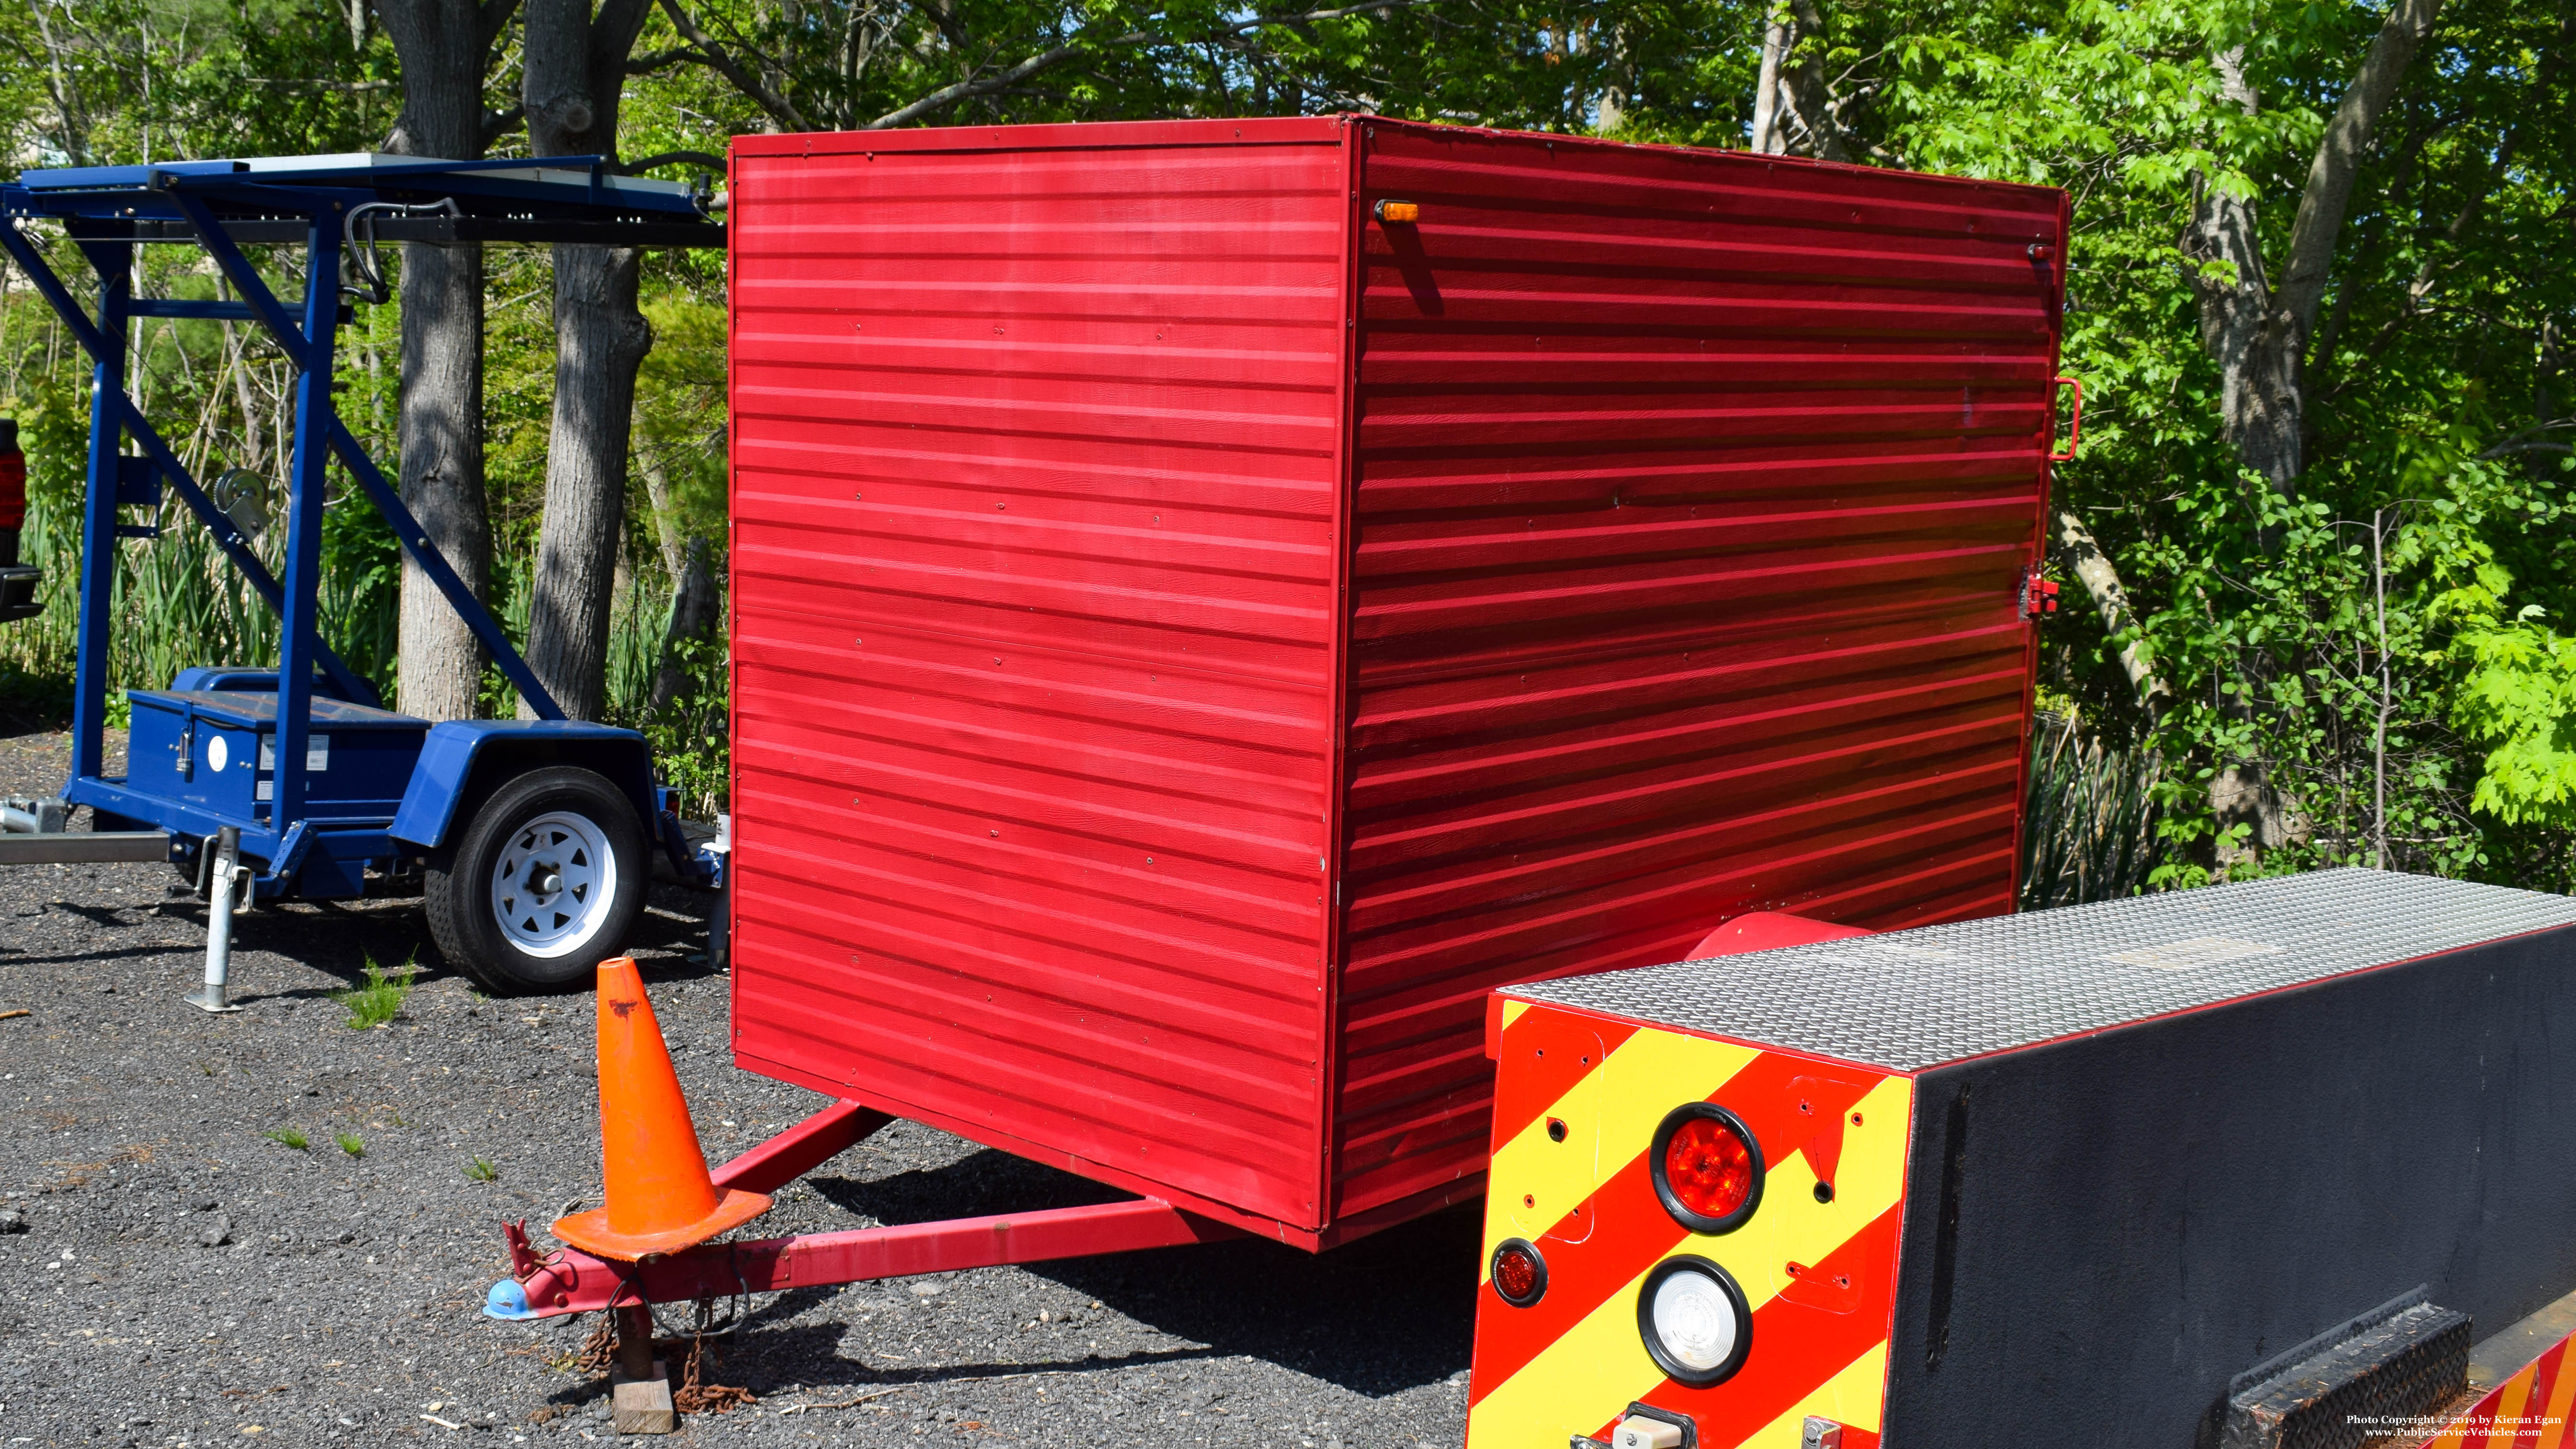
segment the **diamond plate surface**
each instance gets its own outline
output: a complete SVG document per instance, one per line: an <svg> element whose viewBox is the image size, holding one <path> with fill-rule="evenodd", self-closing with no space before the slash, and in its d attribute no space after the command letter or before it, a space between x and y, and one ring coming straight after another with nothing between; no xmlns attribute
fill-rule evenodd
<svg viewBox="0 0 2576 1449"><path fill-rule="evenodd" d="M2343 869L1943 925L1744 955L1554 980L1510 989L1510 994L1909 1072L1968 1057L2091 1031L2529 932L2576 925L2576 898L2410 875Z"/></svg>

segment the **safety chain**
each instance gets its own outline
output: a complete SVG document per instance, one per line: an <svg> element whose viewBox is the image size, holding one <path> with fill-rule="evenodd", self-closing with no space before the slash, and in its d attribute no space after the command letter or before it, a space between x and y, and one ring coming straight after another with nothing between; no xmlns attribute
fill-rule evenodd
<svg viewBox="0 0 2576 1449"><path fill-rule="evenodd" d="M674 1393L674 1406L684 1413L729 1412L735 1408L756 1402L756 1396L746 1388L703 1383L706 1342L704 1336L693 1336L681 1375L681 1383Z"/></svg>
<svg viewBox="0 0 2576 1449"><path fill-rule="evenodd" d="M608 1372L616 1364L615 1312L631 1290L635 1306L643 1307L654 1331L654 1353L670 1363L685 1343L687 1351L672 1402L681 1412L725 1412L758 1401L749 1389L708 1383L703 1378L709 1370L705 1340L732 1335L747 1319L749 1291L736 1250L728 1255L738 1286L719 1318L717 1297L701 1296L692 1303L692 1322L685 1335L668 1331L639 1286L638 1275L630 1270L612 1293L602 1322L585 1339L580 1349L557 1365L568 1373L595 1374Z"/></svg>
<svg viewBox="0 0 2576 1449"><path fill-rule="evenodd" d="M556 1367L565 1372L577 1374L595 1374L607 1372L615 1363L614 1324L604 1321L587 1336L579 1350L557 1363Z"/></svg>

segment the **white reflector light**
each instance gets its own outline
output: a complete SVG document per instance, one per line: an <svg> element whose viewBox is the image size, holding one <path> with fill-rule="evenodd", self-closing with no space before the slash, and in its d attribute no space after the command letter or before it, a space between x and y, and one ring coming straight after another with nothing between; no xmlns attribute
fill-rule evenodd
<svg viewBox="0 0 2576 1449"><path fill-rule="evenodd" d="M1725 1270L1707 1259L1692 1255L1677 1255L1651 1269L1638 1299L1639 1328L1650 1357L1676 1382L1703 1388L1730 1378L1744 1363L1752 1332L1749 1308L1742 1292Z"/></svg>
<svg viewBox="0 0 2576 1449"><path fill-rule="evenodd" d="M1678 1361L1703 1373L1720 1368L1733 1353L1738 1334L1733 1303L1715 1281L1697 1272L1672 1273L1656 1288L1652 1311L1655 1328L1667 1351Z"/></svg>

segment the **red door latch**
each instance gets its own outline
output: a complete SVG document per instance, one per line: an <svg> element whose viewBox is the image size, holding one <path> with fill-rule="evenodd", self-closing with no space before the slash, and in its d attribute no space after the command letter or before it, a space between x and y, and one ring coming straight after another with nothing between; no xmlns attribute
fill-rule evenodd
<svg viewBox="0 0 2576 1449"><path fill-rule="evenodd" d="M2026 619L2041 615L2055 614L2058 610L2060 587L2057 582L2040 577L2036 569L2025 571L2020 600L2020 617Z"/></svg>

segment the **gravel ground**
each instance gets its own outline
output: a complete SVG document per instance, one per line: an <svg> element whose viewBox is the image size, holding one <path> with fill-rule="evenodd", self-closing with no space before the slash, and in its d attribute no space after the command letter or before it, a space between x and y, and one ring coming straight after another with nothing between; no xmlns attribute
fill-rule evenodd
<svg viewBox="0 0 2576 1449"><path fill-rule="evenodd" d="M440 967L415 900L267 907L239 920L232 978L241 1014L212 1018L180 1003L202 965L203 913L159 864L0 869L0 1010L29 1009L0 1033L0 1446L434 1442L471 1435L484 1444L608 1442L604 1378L569 1362L596 1319L507 1326L476 1314L485 1287L506 1268L498 1226L599 1201L589 997L489 1002ZM710 1343L711 1381L751 1389L755 1404L685 1419L672 1443L779 1445L1008 1441L1076 1445L1458 1446L1462 1439L1477 1230L1471 1209L1429 1218L1320 1257L1253 1241L781 1294L758 1302L737 1335ZM1096 1186L913 1124L897 1124L789 1188L755 1234L848 1228L1106 1199ZM637 949L710 1156L724 1158L824 1104L819 1096L735 1069L726 1050L726 981L704 965L702 906L675 889L657 895ZM403 1011L390 1025L357 1032L331 994L358 980L366 960L423 967ZM0 793L50 793L63 779L62 735L0 736Z"/></svg>

